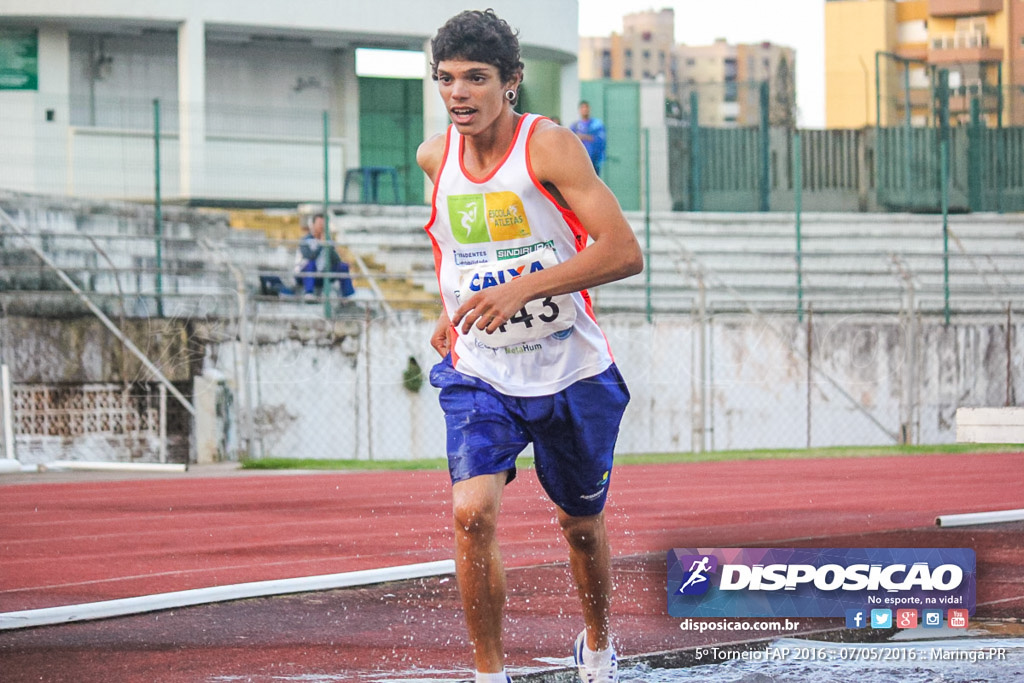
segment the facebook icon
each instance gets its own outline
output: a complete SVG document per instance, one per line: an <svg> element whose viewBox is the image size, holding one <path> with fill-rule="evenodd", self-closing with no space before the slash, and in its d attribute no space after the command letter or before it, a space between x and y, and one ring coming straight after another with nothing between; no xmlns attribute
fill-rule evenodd
<svg viewBox="0 0 1024 683"><path fill-rule="evenodd" d="M846 612L846 628L854 629L867 628L867 622L866 611L863 609L848 609Z"/></svg>

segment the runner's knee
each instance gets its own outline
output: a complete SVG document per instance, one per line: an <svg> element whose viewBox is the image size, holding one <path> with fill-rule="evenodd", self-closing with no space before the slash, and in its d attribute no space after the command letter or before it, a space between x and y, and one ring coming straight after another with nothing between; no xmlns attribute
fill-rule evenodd
<svg viewBox="0 0 1024 683"><path fill-rule="evenodd" d="M488 537L494 534L497 523L497 509L487 501L481 501L474 499L456 499L453 505L453 513L456 531L476 537Z"/></svg>
<svg viewBox="0 0 1024 683"><path fill-rule="evenodd" d="M559 522L564 536L571 547L580 550L588 550L597 548L604 540L604 519L603 514L583 517L573 517L561 512L559 516Z"/></svg>

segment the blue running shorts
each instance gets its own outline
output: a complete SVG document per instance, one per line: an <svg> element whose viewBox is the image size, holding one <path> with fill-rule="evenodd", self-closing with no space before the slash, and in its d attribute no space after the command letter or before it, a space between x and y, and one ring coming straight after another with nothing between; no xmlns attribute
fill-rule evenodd
<svg viewBox="0 0 1024 683"><path fill-rule="evenodd" d="M432 368L429 382L440 390L440 403L446 418L449 471L453 484L475 476L507 472L509 482L516 477L515 457L532 441L534 447L535 465L539 481L552 501L571 516L597 515L605 505L613 460L613 452L622 416L629 400L629 392L615 364L598 375L578 381L556 394L536 397L516 397L499 393L488 383L454 370L449 356Z"/></svg>

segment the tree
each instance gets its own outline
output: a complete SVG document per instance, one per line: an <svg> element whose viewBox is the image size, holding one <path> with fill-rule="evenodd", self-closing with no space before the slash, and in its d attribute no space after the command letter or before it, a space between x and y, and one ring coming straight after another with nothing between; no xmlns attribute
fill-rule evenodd
<svg viewBox="0 0 1024 683"><path fill-rule="evenodd" d="M779 60L776 70L773 95L770 106L769 119L771 125L792 128L796 125L795 114L795 101L793 83L793 76L787 57L783 54Z"/></svg>

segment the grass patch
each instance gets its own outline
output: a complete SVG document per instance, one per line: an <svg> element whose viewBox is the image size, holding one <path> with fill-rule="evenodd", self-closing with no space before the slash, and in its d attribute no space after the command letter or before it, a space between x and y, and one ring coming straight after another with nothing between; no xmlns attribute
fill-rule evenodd
<svg viewBox="0 0 1024 683"><path fill-rule="evenodd" d="M377 470L399 471L412 470L447 470L447 459L393 460L373 461L349 459L338 460L320 459L299 459L270 457L266 458L244 460L241 464L243 469L266 470Z"/></svg>
<svg viewBox="0 0 1024 683"><path fill-rule="evenodd" d="M826 448L745 450L690 453L620 454L615 457L615 465L715 462L750 460L827 458L856 458L909 455L921 456L933 454L1005 452L1018 452L1024 450L1024 444L943 444L943 445L830 447ZM447 470L447 460L442 458L415 460L333 460L277 458L247 459L241 464L244 469L358 470L414 471L419 470ZM526 470L533 467L533 457L520 457L516 466Z"/></svg>
<svg viewBox="0 0 1024 683"><path fill-rule="evenodd" d="M964 453L1017 452L1024 450L1024 445L1016 444L940 444L936 445L873 446L847 446L801 449L774 449L719 451L700 453L670 453L624 454L616 456L615 465L638 464L657 464L687 462L718 462L742 460L797 459L824 458L863 458L867 457Z"/></svg>

